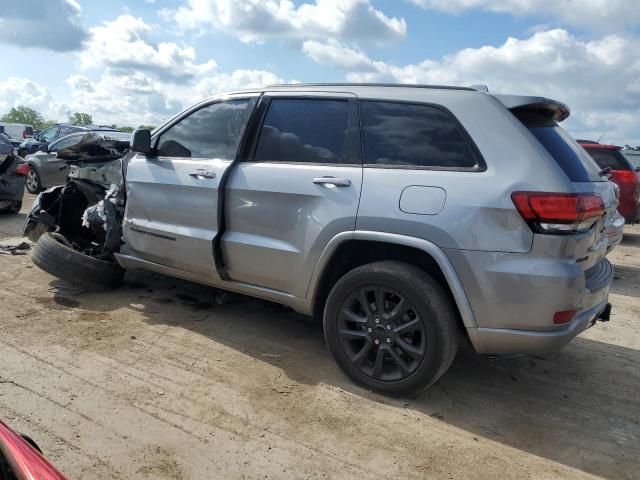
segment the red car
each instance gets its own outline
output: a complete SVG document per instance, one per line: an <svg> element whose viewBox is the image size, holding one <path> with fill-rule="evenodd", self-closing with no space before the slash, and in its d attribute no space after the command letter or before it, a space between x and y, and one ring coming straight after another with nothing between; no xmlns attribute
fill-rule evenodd
<svg viewBox="0 0 640 480"><path fill-rule="evenodd" d="M639 220L640 190L640 174L635 170L633 166L621 152L622 148L614 145L606 145L591 141L579 140L580 145L587 151L601 169L605 169L610 168L610 172L611 180L618 185L620 193L618 211L625 219L627 223L633 223Z"/></svg>
<svg viewBox="0 0 640 480"><path fill-rule="evenodd" d="M5 480L66 480L66 478L47 461L41 454L36 444L27 437L19 434L13 430L0 420L0 479Z"/></svg>

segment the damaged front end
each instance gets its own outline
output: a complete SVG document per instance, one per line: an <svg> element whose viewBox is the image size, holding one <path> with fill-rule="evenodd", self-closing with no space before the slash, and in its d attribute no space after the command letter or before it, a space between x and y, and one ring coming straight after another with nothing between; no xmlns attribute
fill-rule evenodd
<svg viewBox="0 0 640 480"><path fill-rule="evenodd" d="M123 158L129 148L129 142L90 133L78 144L59 151L57 156L65 161L69 166L68 182L64 185L53 187L39 194L35 201L25 223L23 235L35 242L44 232L54 232L57 238L71 248L90 256L105 260L111 260L120 247L125 203L124 176L124 165Z"/></svg>

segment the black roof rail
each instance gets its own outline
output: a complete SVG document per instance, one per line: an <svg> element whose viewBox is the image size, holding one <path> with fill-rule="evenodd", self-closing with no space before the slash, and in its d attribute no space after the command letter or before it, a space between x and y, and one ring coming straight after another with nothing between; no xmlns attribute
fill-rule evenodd
<svg viewBox="0 0 640 480"><path fill-rule="evenodd" d="M345 82L341 83L302 83L280 84L276 84L266 85L265 88L281 88L304 87L373 87L385 87L408 88L436 89L451 90L477 91L476 89L467 87L439 85L415 84L385 83L352 83Z"/></svg>

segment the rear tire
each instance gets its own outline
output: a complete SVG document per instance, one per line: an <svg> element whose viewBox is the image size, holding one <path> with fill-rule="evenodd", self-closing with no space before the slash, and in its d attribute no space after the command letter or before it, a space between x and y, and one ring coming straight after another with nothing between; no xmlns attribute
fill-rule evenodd
<svg viewBox="0 0 640 480"><path fill-rule="evenodd" d="M37 194L42 190L42 186L41 181L39 175L33 166L29 166L29 170L28 172L25 186L28 192L32 194Z"/></svg>
<svg viewBox="0 0 640 480"><path fill-rule="evenodd" d="M429 387L449 368L457 351L459 332L456 311L444 289L429 275L417 267L405 263L393 261L380 261L359 267L344 275L335 285L328 296L323 321L326 342L336 362L353 381L369 389L386 395L401 396L412 394Z"/></svg>
<svg viewBox="0 0 640 480"><path fill-rule="evenodd" d="M115 263L98 259L79 252L63 244L55 238L55 234L48 232L41 235L33 250L32 259L35 265L54 276L88 290L99 291L111 290L118 287L121 283L125 270Z"/></svg>

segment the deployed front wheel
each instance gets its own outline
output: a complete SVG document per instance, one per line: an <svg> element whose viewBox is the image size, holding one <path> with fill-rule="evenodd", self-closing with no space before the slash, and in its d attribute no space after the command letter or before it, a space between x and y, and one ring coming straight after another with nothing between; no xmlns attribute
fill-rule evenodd
<svg viewBox="0 0 640 480"><path fill-rule="evenodd" d="M418 268L401 262L382 261L361 266L348 273L338 281L329 294L324 314L324 329L326 342L337 363L352 380L372 390L385 394L399 396L417 392L430 386L448 369L456 354L459 335L456 318L456 312L446 292L431 276Z"/></svg>

